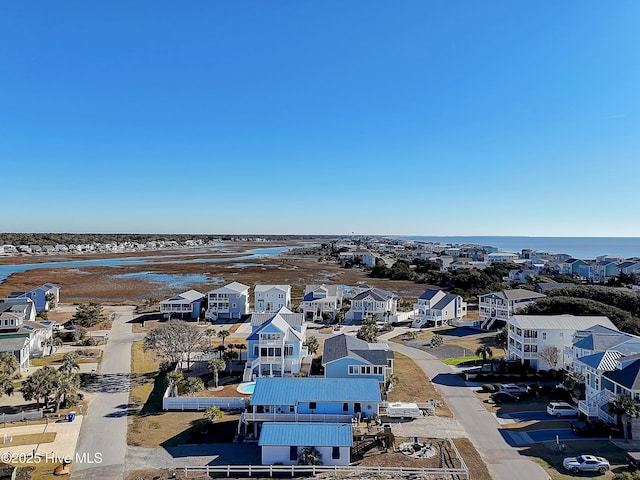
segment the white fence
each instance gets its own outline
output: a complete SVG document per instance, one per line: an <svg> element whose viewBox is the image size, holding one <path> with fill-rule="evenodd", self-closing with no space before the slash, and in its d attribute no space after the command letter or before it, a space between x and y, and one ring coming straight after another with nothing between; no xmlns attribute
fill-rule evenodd
<svg viewBox="0 0 640 480"><path fill-rule="evenodd" d="M223 410L245 410L247 406L245 398L235 397L173 397L169 396L169 388L167 388L163 397L163 410L194 410L199 411L204 410L209 407L217 407Z"/></svg>
<svg viewBox="0 0 640 480"><path fill-rule="evenodd" d="M408 321L412 321L417 314L418 310L411 310L413 311L405 312L400 312L395 315L390 316L390 323L395 323Z"/></svg>
<svg viewBox="0 0 640 480"><path fill-rule="evenodd" d="M183 467L185 478L189 478L189 472L221 475L229 477L242 477L255 475L261 477L286 474L292 477L299 475L314 475L325 472L336 473L351 473L356 475L377 474L390 474L403 476L415 475L424 477L435 476L439 478L446 476L469 479L469 471L465 464L462 468L421 468L344 466L292 465L288 466L280 465L240 465L208 466Z"/></svg>
<svg viewBox="0 0 640 480"><path fill-rule="evenodd" d="M43 418L43 413L41 409L37 411L22 412L14 414L8 414L2 413L0 417L0 422L3 423L11 422L28 420L33 419L39 419Z"/></svg>

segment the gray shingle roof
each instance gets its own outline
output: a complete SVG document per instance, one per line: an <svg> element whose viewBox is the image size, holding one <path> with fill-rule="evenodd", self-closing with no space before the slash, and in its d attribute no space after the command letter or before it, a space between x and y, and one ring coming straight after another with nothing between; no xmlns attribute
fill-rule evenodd
<svg viewBox="0 0 640 480"><path fill-rule="evenodd" d="M379 301L386 301L392 298L396 298L396 295L390 292L375 288L371 288L362 292L355 296L352 300L361 300L371 296L374 300Z"/></svg>
<svg viewBox="0 0 640 480"><path fill-rule="evenodd" d="M324 343L322 362L323 365L349 356L359 357L366 362L375 365L386 365L388 359L394 359L393 352L388 351L385 344L371 344L350 335L340 334L326 339Z"/></svg>

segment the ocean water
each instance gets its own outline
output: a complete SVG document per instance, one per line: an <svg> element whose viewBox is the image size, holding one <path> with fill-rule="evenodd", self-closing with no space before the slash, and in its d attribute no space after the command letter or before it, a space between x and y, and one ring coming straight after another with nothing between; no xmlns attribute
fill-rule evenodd
<svg viewBox="0 0 640 480"><path fill-rule="evenodd" d="M515 236L397 236L393 238L426 242L465 244L474 244L492 246L504 251L517 253L526 248L557 253L565 253L581 259L592 259L600 255L614 255L626 258L635 257L640 257L640 237L537 237Z"/></svg>

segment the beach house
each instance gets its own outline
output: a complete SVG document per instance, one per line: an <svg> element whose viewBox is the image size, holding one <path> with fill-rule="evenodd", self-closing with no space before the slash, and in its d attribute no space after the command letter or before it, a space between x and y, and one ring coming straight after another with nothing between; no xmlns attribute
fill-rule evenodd
<svg viewBox="0 0 640 480"><path fill-rule="evenodd" d="M233 282L226 285L210 291L207 293L208 307L204 317L211 320L224 319L239 319L249 314L249 287L238 282Z"/></svg>
<svg viewBox="0 0 640 480"><path fill-rule="evenodd" d="M277 311L282 308L291 309L291 287L288 285L256 285L254 289L254 295L255 299L254 304L254 311L257 313L272 313Z"/></svg>
<svg viewBox="0 0 640 480"><path fill-rule="evenodd" d="M351 300L351 306L346 315L347 320L361 321L369 316L381 321L386 320L391 316L397 314L397 305L398 297L393 293L376 288L368 288L355 295Z"/></svg>
<svg viewBox="0 0 640 480"><path fill-rule="evenodd" d="M4 300L7 302L20 302L29 299L34 303L36 314L45 311L52 309L57 307L60 298L59 296L60 288L56 285L49 283L45 284L27 292L13 292Z"/></svg>
<svg viewBox="0 0 640 480"><path fill-rule="evenodd" d="M511 289L491 293L479 296L479 313L481 328L486 329L490 329L505 324L511 316L515 314L520 309L526 306L537 299L546 297L546 295L528 290L524 289Z"/></svg>
<svg viewBox="0 0 640 480"><path fill-rule="evenodd" d="M418 328L430 326L435 327L451 324L455 325L463 320L467 313L467 304L460 295L448 294L441 290L427 289L421 295L418 299L417 303L413 305L414 311L414 319L411 327Z"/></svg>
<svg viewBox="0 0 640 480"><path fill-rule="evenodd" d="M310 321L324 321L329 322L334 320L338 311L342 308L343 290L339 289L337 285L323 285L310 285L306 287L303 294L302 309L305 320Z"/></svg>
<svg viewBox="0 0 640 480"><path fill-rule="evenodd" d="M204 294L194 290L189 290L161 302L160 305L160 312L167 318L198 319L201 313Z"/></svg>
<svg viewBox="0 0 640 480"><path fill-rule="evenodd" d="M372 378L384 385L388 374L393 373L394 354L385 343L369 343L350 335L340 334L325 339L323 350L322 362L325 378L344 378L348 379L363 378Z"/></svg>

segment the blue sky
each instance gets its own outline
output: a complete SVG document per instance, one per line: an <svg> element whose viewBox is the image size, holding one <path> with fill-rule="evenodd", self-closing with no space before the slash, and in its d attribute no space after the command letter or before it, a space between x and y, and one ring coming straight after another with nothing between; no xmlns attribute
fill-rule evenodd
<svg viewBox="0 0 640 480"><path fill-rule="evenodd" d="M640 202L636 194L640 168L640 34L640 2L552 1L240 1L82 1L56 2L0 2L0 163L4 182L0 231L241 233L588 236L640 236Z"/></svg>

